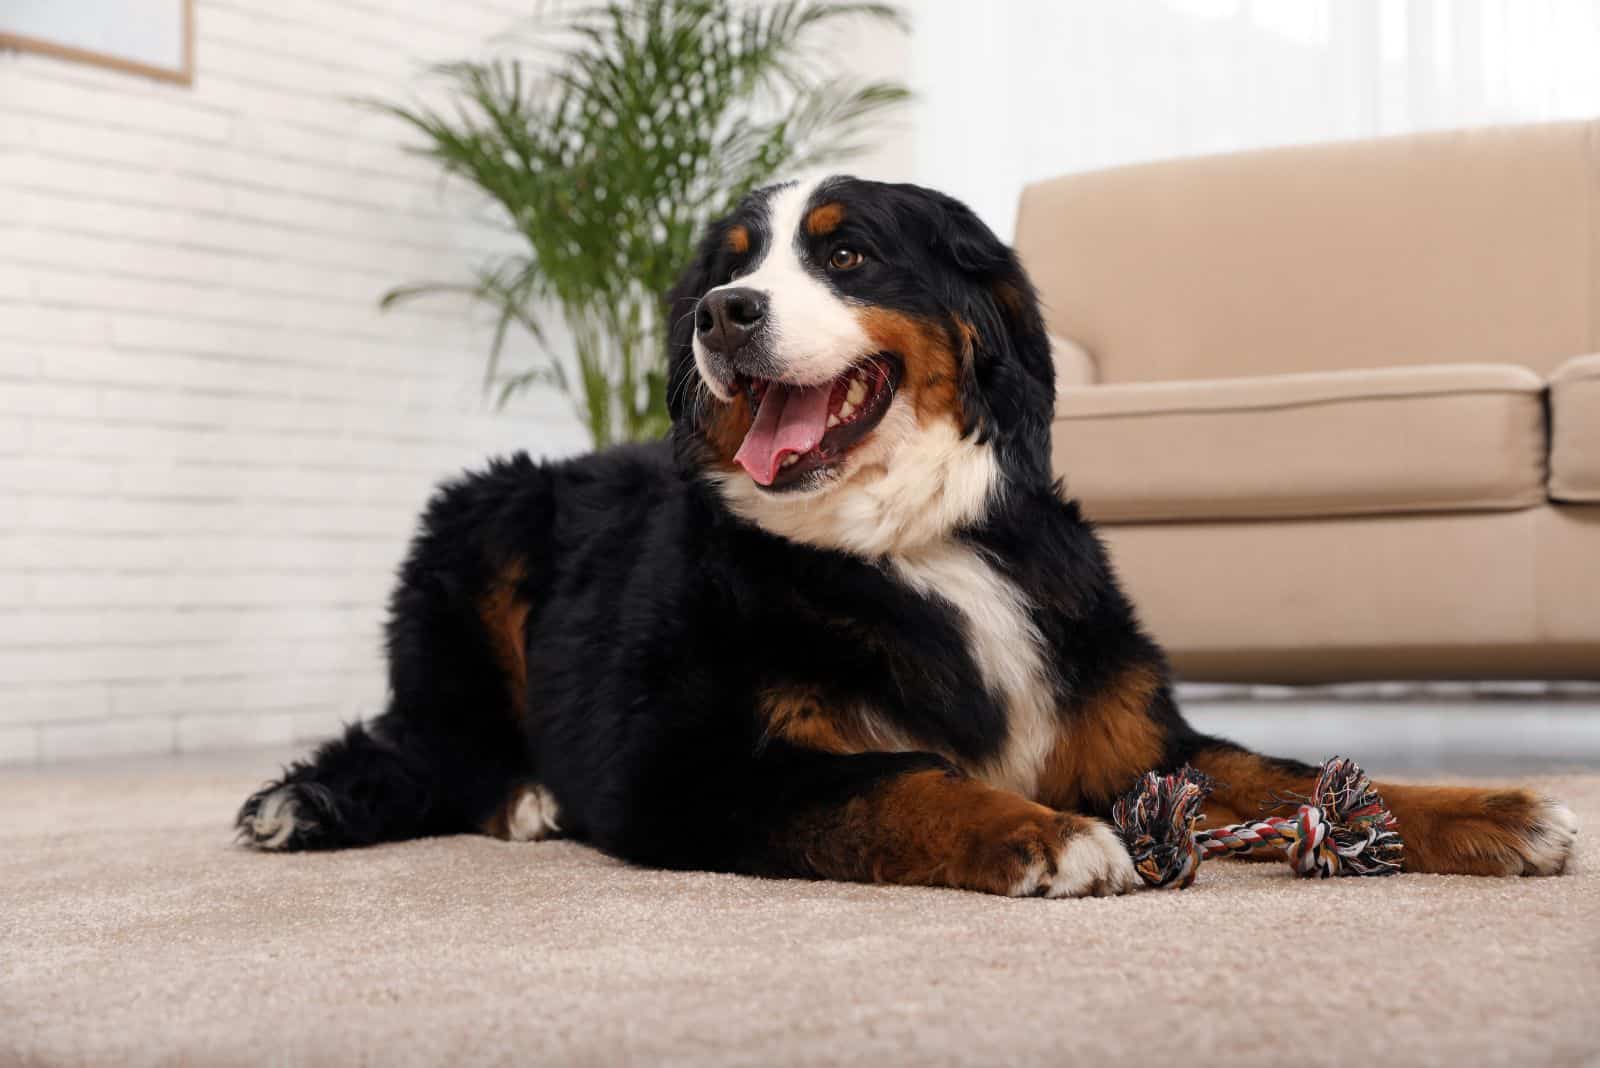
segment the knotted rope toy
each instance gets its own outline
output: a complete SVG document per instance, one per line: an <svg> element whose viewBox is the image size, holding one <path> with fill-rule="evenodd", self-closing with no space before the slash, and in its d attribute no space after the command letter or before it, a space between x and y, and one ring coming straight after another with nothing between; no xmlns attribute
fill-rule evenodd
<svg viewBox="0 0 1600 1068"><path fill-rule="evenodd" d="M1351 760L1334 756L1323 765L1310 797L1281 799L1284 803L1298 802L1296 813L1196 832L1202 806L1215 785L1207 775L1187 765L1172 773L1147 772L1135 788L1116 802L1111 816L1143 882L1152 887L1174 886L1180 890L1192 884L1203 857L1247 853L1268 847L1279 849L1300 877L1369 876L1396 874L1400 868L1404 850L1395 819L1362 769Z"/></svg>

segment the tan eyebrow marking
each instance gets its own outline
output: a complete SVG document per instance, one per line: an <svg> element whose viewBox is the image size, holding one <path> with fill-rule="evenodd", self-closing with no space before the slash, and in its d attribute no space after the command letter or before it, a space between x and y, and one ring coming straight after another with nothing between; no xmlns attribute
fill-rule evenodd
<svg viewBox="0 0 1600 1068"><path fill-rule="evenodd" d="M734 225L727 232L725 240L728 251L741 255L748 251L750 244L750 236L747 228L743 225Z"/></svg>
<svg viewBox="0 0 1600 1068"><path fill-rule="evenodd" d="M816 207L810 212L806 221L806 231L813 236L823 236L835 230L843 220L845 215L844 207L836 201Z"/></svg>

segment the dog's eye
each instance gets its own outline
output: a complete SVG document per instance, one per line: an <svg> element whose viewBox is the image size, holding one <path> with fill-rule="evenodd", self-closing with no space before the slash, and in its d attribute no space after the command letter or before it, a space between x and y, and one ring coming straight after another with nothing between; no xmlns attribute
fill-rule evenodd
<svg viewBox="0 0 1600 1068"><path fill-rule="evenodd" d="M831 269L842 271L852 270L861 265L864 258L862 254L852 249L841 247L833 251L829 259L828 264Z"/></svg>

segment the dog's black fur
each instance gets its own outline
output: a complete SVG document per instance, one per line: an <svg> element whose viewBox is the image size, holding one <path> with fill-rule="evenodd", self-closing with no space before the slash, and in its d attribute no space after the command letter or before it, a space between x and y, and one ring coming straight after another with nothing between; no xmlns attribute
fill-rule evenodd
<svg viewBox="0 0 1600 1068"><path fill-rule="evenodd" d="M390 708L371 723L355 725L246 802L237 819L245 839L266 845L256 821L269 794L292 801L293 830L274 836L273 849L325 849L484 829L518 786L537 782L559 802L561 832L639 864L777 875L872 877L992 887L965 876L901 876L870 861L835 868L809 862L794 839L919 769L962 778L996 757L1008 734L1008 709L982 678L964 620L945 601L910 590L881 561L786 540L731 512L708 472L727 460L707 431L719 408L704 396L691 352L695 301L783 236L768 232L760 193L710 231L670 302L671 439L545 464L519 455L444 486L429 504L389 607ZM826 193L843 208L849 238L869 254L874 269L828 281L852 302L971 329L970 353L960 362L957 418L965 435L994 443L1004 485L980 520L949 534L980 553L1027 597L1065 737L1130 675L1155 680L1129 715L1145 716L1158 747L1106 772L1107 785L1093 790L1058 781L1038 798L1099 817L1148 764L1170 769L1189 761L1243 759L1264 784L1303 787L1312 768L1256 757L1188 727L1171 698L1165 661L1119 588L1099 539L1051 474L1048 432L1054 394L1051 352L1031 285L1011 251L957 201L921 188L839 180ZM867 707L911 747L900 751L831 752L775 731L762 702L785 688L811 692L824 707ZM846 828L840 815L819 826Z"/></svg>

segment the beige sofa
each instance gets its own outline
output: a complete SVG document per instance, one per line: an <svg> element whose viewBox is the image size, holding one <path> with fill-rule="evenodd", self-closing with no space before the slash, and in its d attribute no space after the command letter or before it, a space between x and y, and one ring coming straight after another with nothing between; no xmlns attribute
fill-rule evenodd
<svg viewBox="0 0 1600 1068"><path fill-rule="evenodd" d="M1394 678L1600 678L1600 191L1600 121L1472 130L1175 161L1065 177L1028 186L1021 199L1016 245L1042 294L1062 367L1053 457L1071 492L1100 523L1129 589L1186 679L1299 682Z"/></svg>

